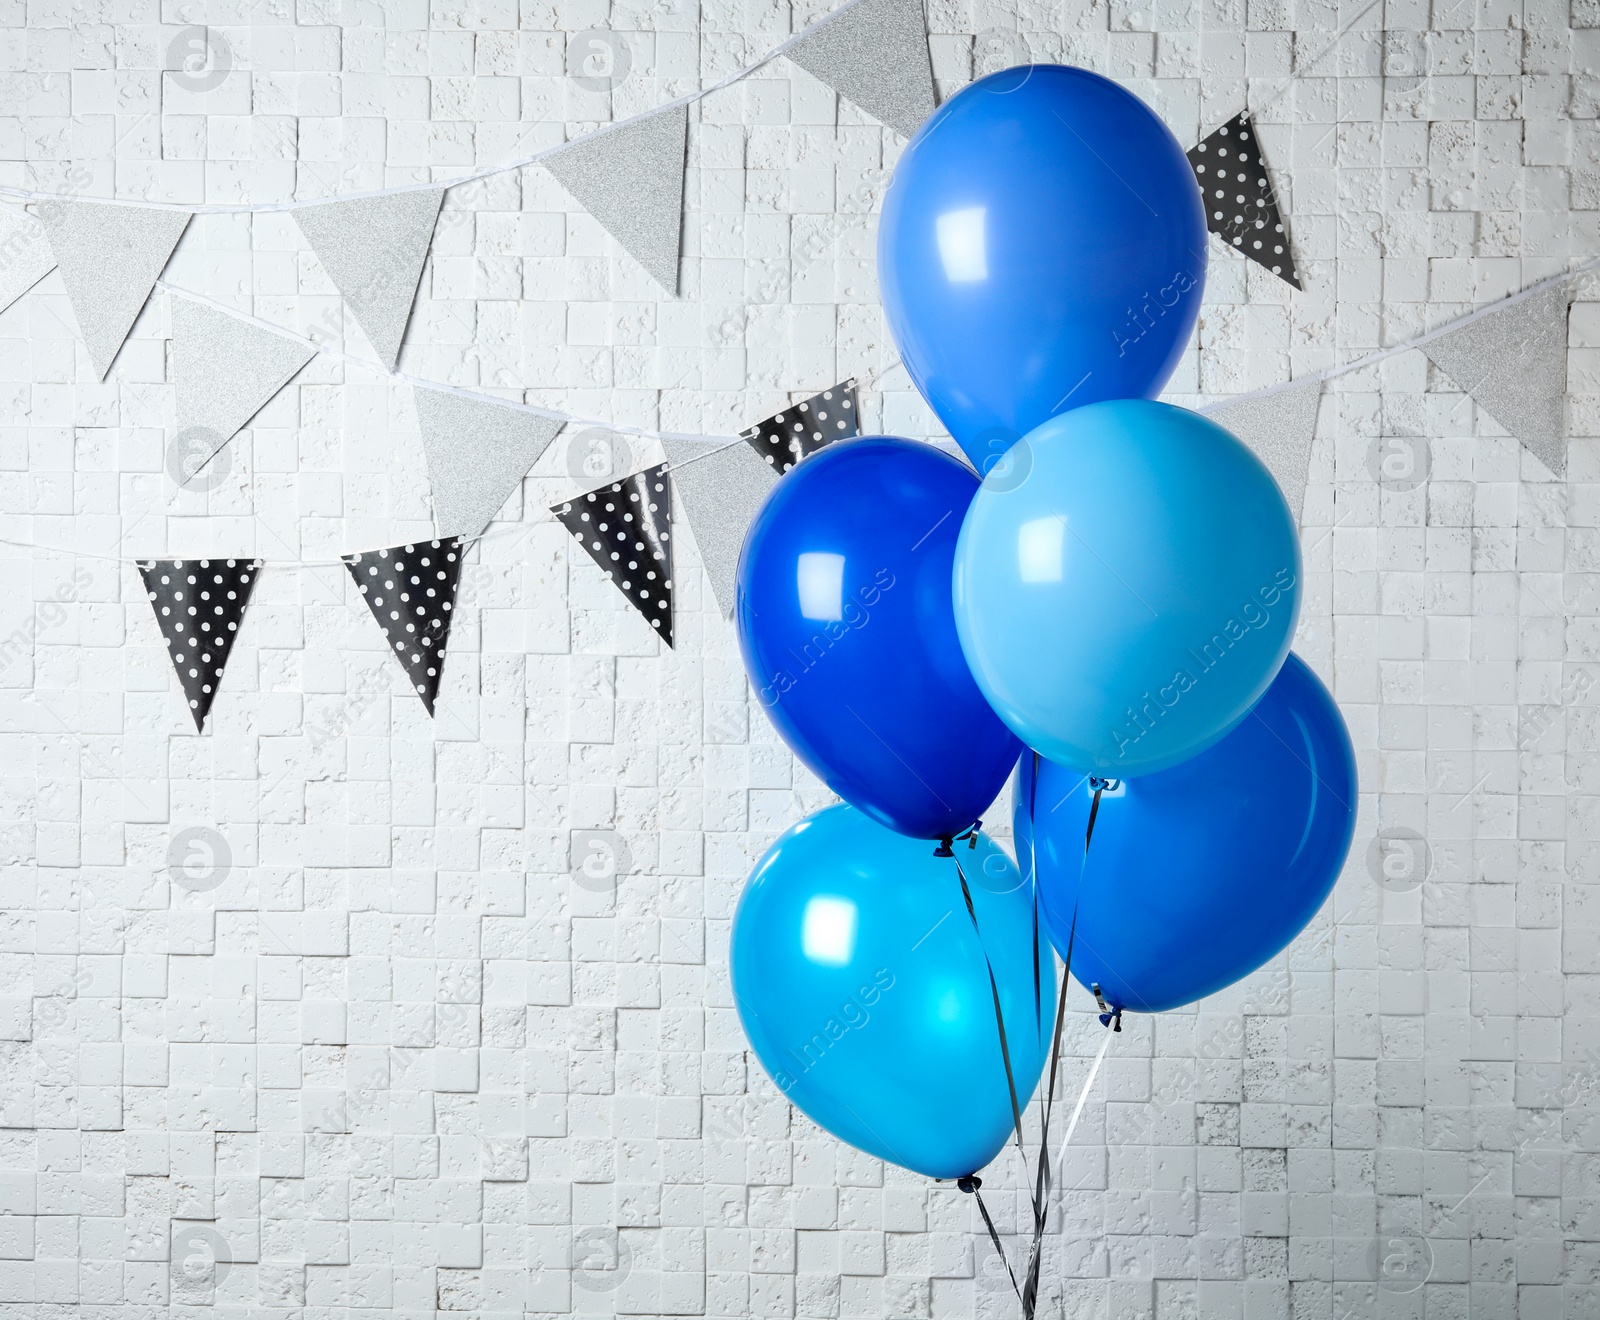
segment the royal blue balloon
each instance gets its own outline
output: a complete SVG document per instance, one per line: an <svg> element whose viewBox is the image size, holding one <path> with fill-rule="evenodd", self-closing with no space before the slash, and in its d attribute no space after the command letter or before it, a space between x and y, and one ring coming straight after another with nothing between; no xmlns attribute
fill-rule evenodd
<svg viewBox="0 0 1600 1320"><path fill-rule="evenodd" d="M1331 891L1348 853L1355 821L1358 789L1353 747L1336 703L1311 670L1292 653L1264 697L1235 729L1208 751L1168 771L1126 781L1103 793L1087 855L1084 838L1094 791L1084 775L1042 760L1035 785L1033 756L1024 757L1014 816L1018 853L1026 872L1037 858L1038 886L1050 939L1063 954L1072 945L1072 975L1086 988L1097 983L1110 1006L1138 1011L1163 1011L1200 999L1244 977L1285 948L1315 915Z"/></svg>
<svg viewBox="0 0 1600 1320"><path fill-rule="evenodd" d="M1207 234L1200 192L1182 147L1148 106L1114 82L1084 69L1037 64L998 72L961 90L928 119L899 160L884 201L878 243L879 286L889 325L914 383L983 474L1014 441L1060 411L1106 399L1155 397L1174 371L1196 324L1206 271Z"/></svg>
<svg viewBox="0 0 1600 1320"><path fill-rule="evenodd" d="M1004 1147L1013 1131L1013 1116L985 952L996 978L1019 1106L1025 1107L1038 1082L1053 1030L1055 976L1046 946L1035 986L1033 895L1010 858L985 836L955 843L956 858L934 856L934 844L893 834L845 804L820 811L784 833L758 864L742 895L733 919L730 970L737 1011L754 1053L782 1093L818 1125L866 1153L930 1177L959 1178L984 1168ZM968 916L957 870L965 871L981 938Z"/></svg>
<svg viewBox="0 0 1600 1320"><path fill-rule="evenodd" d="M1288 652L1298 613L1301 564L1295 521L1267 468L1237 439L1199 414L1149 401L1116 401L1075 409L1038 427L986 479L967 513L954 564L955 613L962 646L976 680L994 709L1029 747L1071 768L1118 778L1153 773L1194 755L1226 733L1265 692Z"/></svg>
<svg viewBox="0 0 1600 1320"><path fill-rule="evenodd" d="M926 444L888 436L836 443L802 462L778 483L747 532L738 570L737 626L746 669L771 720L791 749L835 792L893 830L922 839L958 833L976 821L1001 790L1022 748L986 704L963 659L952 613L950 576L956 538L978 481L964 465Z"/></svg>

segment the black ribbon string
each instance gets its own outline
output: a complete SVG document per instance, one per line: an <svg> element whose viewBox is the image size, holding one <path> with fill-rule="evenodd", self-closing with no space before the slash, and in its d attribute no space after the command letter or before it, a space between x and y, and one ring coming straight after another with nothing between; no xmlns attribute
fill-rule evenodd
<svg viewBox="0 0 1600 1320"><path fill-rule="evenodd" d="M1075 900L1058 997L1050 1055L1049 1081L1042 1107L1041 1144L1030 1194L1034 1215L1034 1229L1024 1284L1020 1288L1002 1241L979 1192L981 1180L974 1175L958 1180L959 1189L974 1195L986 1227L1021 1304L1023 1320L1034 1320L1040 1283L1042 1251L1051 1188L1049 1133L1057 1084L1066 1005L1079 908ZM1040 758L1034 752L1034 773L1029 792L1030 860L1033 866L1036 1018L1042 1026L1042 973L1038 940L1039 924L1035 809ZM989 976L998 1034L1012 1108L1017 1147L1024 1160L1021 1114L996 978L985 948L984 955ZM1094 792L1085 833L1084 855L1087 859L1103 791L1114 782L1092 777L1088 782ZM982 950L982 941L971 893L958 858L955 862L968 914ZM944 839L936 855L956 857L949 839ZM962 837L971 837L971 846L976 846L976 825Z"/></svg>
<svg viewBox="0 0 1600 1320"><path fill-rule="evenodd" d="M981 1195L981 1180L976 1174L959 1179L957 1185L961 1191L974 1195L977 1204L992 1241L1006 1269L1015 1293L1022 1299L1022 1294L1018 1287L1015 1275L1011 1268L998 1232Z"/></svg>
<svg viewBox="0 0 1600 1320"><path fill-rule="evenodd" d="M1014 1121L1014 1131L1019 1153L1026 1162L1023 1140L1021 1112L996 976L983 942L969 885L959 858L952 849L951 855L954 860L964 902L984 959L990 985L1000 1047Z"/></svg>

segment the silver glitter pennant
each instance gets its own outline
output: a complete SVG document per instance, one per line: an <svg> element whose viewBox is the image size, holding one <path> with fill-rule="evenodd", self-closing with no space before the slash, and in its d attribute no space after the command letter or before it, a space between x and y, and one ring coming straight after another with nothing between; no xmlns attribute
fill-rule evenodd
<svg viewBox="0 0 1600 1320"><path fill-rule="evenodd" d="M315 356L315 350L303 342L267 330L194 300L175 295L171 300L173 370L176 398L177 441L194 460L189 471L197 471Z"/></svg>
<svg viewBox="0 0 1600 1320"><path fill-rule="evenodd" d="M45 231L98 379L105 377L185 229L192 213L183 211L50 198L35 209Z"/></svg>
<svg viewBox="0 0 1600 1320"><path fill-rule="evenodd" d="M678 291L687 130L687 106L676 106L612 130L603 130L576 141L543 160L545 167L662 287L674 294Z"/></svg>
<svg viewBox="0 0 1600 1320"><path fill-rule="evenodd" d="M291 213L387 370L395 369L445 190L439 187L298 207Z"/></svg>
<svg viewBox="0 0 1600 1320"><path fill-rule="evenodd" d="M8 208L0 211L0 312L7 308L55 268L56 263L43 229L39 223L25 213Z"/></svg>
<svg viewBox="0 0 1600 1320"><path fill-rule="evenodd" d="M1247 445L1267 465L1280 487L1298 524L1302 515L1319 408L1321 383L1318 379L1207 409L1204 415Z"/></svg>
<svg viewBox="0 0 1600 1320"><path fill-rule="evenodd" d="M1418 345L1422 352L1510 434L1539 459L1556 477L1564 477L1566 462L1565 401L1567 380L1568 314L1573 282L1562 279L1542 293L1469 317L1463 325Z"/></svg>
<svg viewBox="0 0 1600 1320"><path fill-rule="evenodd" d="M561 421L448 391L418 388L414 392L433 497L435 525L440 535L470 539L478 537L562 428Z"/></svg>
<svg viewBox="0 0 1600 1320"><path fill-rule="evenodd" d="M787 58L908 139L937 105L931 68L922 0L864 0L841 13L818 23L784 52Z"/></svg>
<svg viewBox="0 0 1600 1320"><path fill-rule="evenodd" d="M746 530L778 479L778 473L747 444L662 437L677 501L676 509L689 523L723 616L731 619L736 602L736 570Z"/></svg>

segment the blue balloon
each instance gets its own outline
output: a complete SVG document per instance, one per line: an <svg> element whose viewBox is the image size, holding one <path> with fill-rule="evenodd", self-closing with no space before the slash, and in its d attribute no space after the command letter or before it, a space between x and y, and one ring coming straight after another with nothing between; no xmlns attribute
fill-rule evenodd
<svg viewBox="0 0 1600 1320"><path fill-rule="evenodd" d="M951 564L962 518L979 483L966 467L926 443L878 436L837 443L810 457L780 480L748 530L738 568L737 626L746 669L772 722L789 747L835 792L893 830L924 839L954 835L975 822L1002 788L1022 748L985 703L963 659L951 607Z"/></svg>
<svg viewBox="0 0 1600 1320"><path fill-rule="evenodd" d="M1085 837L1093 790L1086 776L1047 761L1023 760L1014 819L1018 853L1026 872L1036 867L1042 908L1052 943L1064 953L1072 943L1072 976L1086 987L1097 984L1112 1007L1155 1013L1195 1001L1242 978L1285 948L1315 915L1332 890L1348 853L1356 816L1358 787L1353 748L1335 701L1308 667L1292 653L1270 689L1242 723L1211 749L1170 770L1121 782L1103 794L1086 854Z"/></svg>
<svg viewBox="0 0 1600 1320"><path fill-rule="evenodd" d="M867 1153L933 1178L959 1178L981 1170L1002 1150L1013 1132L1013 1114L985 953L995 976L1019 1108L1026 1106L1039 1080L1053 1031L1055 975L1047 946L1035 984L1033 895L1010 858L985 836L955 843L956 858L935 856L933 844L893 834L845 804L820 811L785 832L758 864L742 895L733 919L730 969L737 1010L749 1042L766 1071L786 1097L822 1128ZM956 864L965 872L981 939L968 916Z"/></svg>
<svg viewBox="0 0 1600 1320"><path fill-rule="evenodd" d="M1115 83L1088 70L1037 64L998 72L961 90L930 117L901 156L883 204L878 247L879 286L891 331L915 384L982 474L1020 437L1062 410L1108 399L1155 397L1174 371L1197 322L1206 270L1208 239L1200 190L1180 144L1147 105Z"/></svg>
<svg viewBox="0 0 1600 1320"><path fill-rule="evenodd" d="M954 563L955 612L961 643L979 686L997 713L1034 750L1073 769L1119 778L1147 774L1175 765L1218 740L1257 702L1287 656L1299 609L1301 561L1294 519L1270 472L1247 448L1222 428L1193 412L1148 401L1116 401L1076 409L1039 426L985 482L967 512Z"/></svg>

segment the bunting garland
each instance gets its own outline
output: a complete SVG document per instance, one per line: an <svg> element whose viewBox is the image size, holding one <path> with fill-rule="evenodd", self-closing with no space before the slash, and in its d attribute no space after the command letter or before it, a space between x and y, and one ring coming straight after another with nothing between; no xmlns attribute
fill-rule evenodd
<svg viewBox="0 0 1600 1320"><path fill-rule="evenodd" d="M198 733L203 729L262 563L258 560L201 560L151 560L138 566Z"/></svg>
<svg viewBox="0 0 1600 1320"><path fill-rule="evenodd" d="M674 643L671 526L675 506L692 528L722 613L733 613L738 555L745 530L773 486L794 465L829 442L859 434L857 383L849 379L751 427L730 443L706 437L660 435L669 461L551 507L553 512L669 646ZM1243 439L1269 467L1298 516L1303 505L1322 383L1414 348L1423 352L1559 477L1565 472L1564 404L1568 310L1579 276L1600 266L1597 259L1437 329L1308 378L1247 394L1202 410ZM431 714L436 700L464 545L477 535L569 418L488 396L414 382L442 534L438 540L342 557ZM182 297L174 300L174 355L184 418L218 417L223 428L245 418L295 371L315 346L258 327L215 306ZM202 729L261 560L136 560L197 722ZM272 369L239 361L244 382L209 391L189 371L226 378L226 369L200 355L203 343L212 358L236 356L229 345L248 344L279 359ZM445 534L446 522L464 529Z"/></svg>
<svg viewBox="0 0 1600 1320"><path fill-rule="evenodd" d="M430 715L436 701L465 545L482 534L572 417L401 375L395 369L449 183L271 209L289 210L388 373L413 385L439 540L343 556ZM669 647L674 643L672 518L691 527L722 614L734 612L738 555L745 529L776 482L798 462L835 440L860 434L858 391L852 378L750 426L732 445L709 437L661 435L667 461L551 508ZM1271 469L1298 516L1304 503L1322 381L1415 346L1558 477L1565 473L1566 320L1576 273L1552 279L1445 327L1328 372L1211 406L1204 411L1242 438ZM251 211L250 205L186 209L95 202L0 189L35 201L38 217L0 211L0 311L57 267L97 375L106 376L196 210ZM479 172L457 184L541 163L667 291L678 289L689 104L715 87L525 159ZM324 347L173 289L171 369L179 434L200 436L214 455ZM936 103L920 0L851 0L775 50L902 134L911 134ZM140 567L198 728L202 729L261 561L140 560ZM1301 285L1286 226L1250 117L1241 112L1189 151L1211 232L1297 289Z"/></svg>
<svg viewBox="0 0 1600 1320"><path fill-rule="evenodd" d="M281 203L226 203L177 208L79 200L71 196L0 185L0 195L35 204L54 254L13 262L8 255L26 245L0 228L0 311L25 292L58 262L94 368L103 379L188 221L197 212L234 214L288 209L386 369L394 370L445 191L542 164L668 293L678 292L689 105L739 82L781 54L907 138L937 105L922 0L846 0L837 9L741 69L670 104L596 130L563 146L473 171L434 187L400 186L386 191L288 206Z"/></svg>
<svg viewBox="0 0 1600 1320"><path fill-rule="evenodd" d="M551 510L669 646L674 643L671 518L678 513L692 529L722 614L734 612L737 561L745 530L772 488L792 466L829 442L859 434L857 386L851 378L749 428L737 440L661 435L668 461L554 506ZM1415 348L1422 351L1559 477L1565 469L1564 404L1567 312L1579 274L1600 265L1599 259L1431 332L1320 374L1209 406L1203 411L1250 446L1272 471L1298 518L1303 508L1322 382ZM561 416L462 391L418 385L416 394L441 530L440 539L342 557L430 714L437 696L464 550L565 423ZM138 564L197 723L202 728L261 561L139 560ZM181 298L174 303L175 345L228 336L205 315L190 322ZM207 405L245 410L254 394ZM279 363L279 374L298 369L299 347ZM261 393L273 388L274 373L257 378Z"/></svg>
<svg viewBox="0 0 1600 1320"><path fill-rule="evenodd" d="M601 569L612 580L670 648L673 644L673 570L670 531L670 502L667 464L661 464L557 505L551 510Z"/></svg>
<svg viewBox="0 0 1600 1320"><path fill-rule="evenodd" d="M342 557L345 565L430 716L434 716L460 574L462 543L458 538L448 537L421 544L408 544Z"/></svg>

